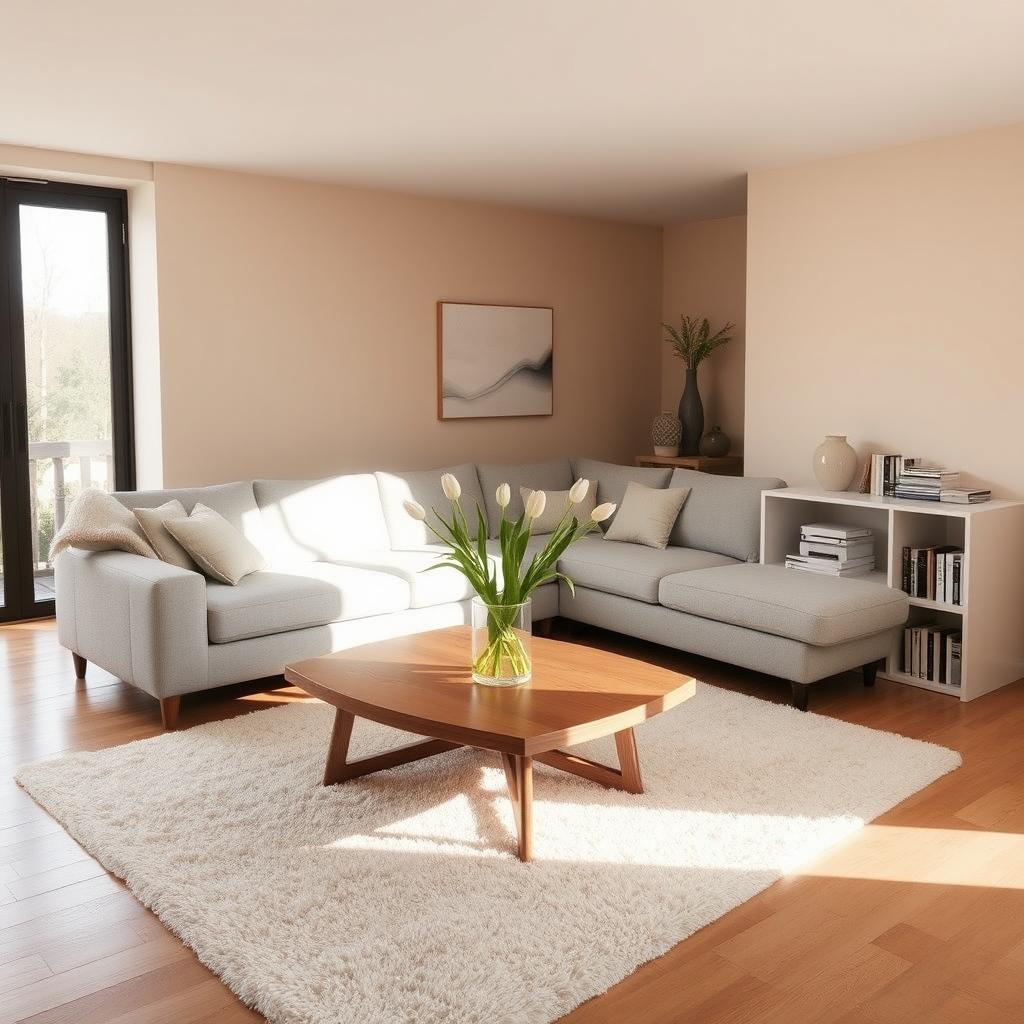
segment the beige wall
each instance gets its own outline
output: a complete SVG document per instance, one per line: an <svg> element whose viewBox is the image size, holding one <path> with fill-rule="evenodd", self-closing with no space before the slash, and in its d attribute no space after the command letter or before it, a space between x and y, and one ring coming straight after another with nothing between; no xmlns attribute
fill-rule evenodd
<svg viewBox="0 0 1024 1024"><path fill-rule="evenodd" d="M748 207L746 422L747 473L776 473L795 483L811 480L810 454L825 433L847 433L861 454L883 449L921 456L963 471L1006 496L1024 496L1024 458L1020 414L1024 389L1024 125L750 175Z"/></svg>
<svg viewBox="0 0 1024 1024"><path fill-rule="evenodd" d="M709 317L715 330L730 320L736 324L733 340L718 350L701 365L698 376L705 412L705 429L719 424L732 440L732 454L743 452L744 416L744 360L746 217L738 216L666 227L664 231L662 282L662 320L676 324L681 314ZM685 378L685 367L667 343L662 346L662 409L677 409Z"/></svg>
<svg viewBox="0 0 1024 1024"><path fill-rule="evenodd" d="M658 403L661 230L467 203L157 164L155 171L164 480L170 486L256 476L315 476L347 469L430 467L467 460L527 461L577 452L626 461L649 446L649 425ZM555 330L555 414L547 418L438 422L436 418L436 301L440 299L553 306Z"/></svg>

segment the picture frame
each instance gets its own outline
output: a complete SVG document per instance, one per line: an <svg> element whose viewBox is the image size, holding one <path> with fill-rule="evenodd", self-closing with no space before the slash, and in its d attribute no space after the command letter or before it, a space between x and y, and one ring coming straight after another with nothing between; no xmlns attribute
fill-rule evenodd
<svg viewBox="0 0 1024 1024"><path fill-rule="evenodd" d="M467 419L532 417L553 415L553 354L554 328L552 307L463 302L443 300L437 302L437 416L442 421Z"/></svg>

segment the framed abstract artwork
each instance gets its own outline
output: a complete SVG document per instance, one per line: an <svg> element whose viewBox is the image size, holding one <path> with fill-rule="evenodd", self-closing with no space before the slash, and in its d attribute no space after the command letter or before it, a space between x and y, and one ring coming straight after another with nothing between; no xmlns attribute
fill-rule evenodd
<svg viewBox="0 0 1024 1024"><path fill-rule="evenodd" d="M512 306L441 301L437 303L438 418L444 420L478 418L552 415L553 410L553 310L549 307Z"/></svg>

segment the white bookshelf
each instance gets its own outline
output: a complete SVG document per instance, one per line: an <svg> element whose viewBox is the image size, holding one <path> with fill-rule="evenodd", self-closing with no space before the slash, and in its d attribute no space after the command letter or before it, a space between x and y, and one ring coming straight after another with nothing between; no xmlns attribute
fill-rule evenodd
<svg viewBox="0 0 1024 1024"><path fill-rule="evenodd" d="M908 500L849 492L830 492L805 486L762 492L761 562L783 565L787 554L799 551L800 525L816 522L844 523L873 529L877 571L861 577L901 589L903 546L957 545L965 551L964 605L958 606L912 597L909 625L931 621L957 628L962 632L962 683L958 689L903 674L901 656L902 636L897 640L880 674L900 682L950 695L966 702L1024 677L1024 501L998 500L972 505ZM837 586L848 582L837 578Z"/></svg>

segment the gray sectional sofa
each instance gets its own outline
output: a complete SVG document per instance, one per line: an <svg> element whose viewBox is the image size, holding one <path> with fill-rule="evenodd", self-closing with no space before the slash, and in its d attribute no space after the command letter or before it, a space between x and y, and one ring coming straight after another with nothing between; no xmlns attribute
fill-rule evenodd
<svg viewBox="0 0 1024 1024"><path fill-rule="evenodd" d="M511 515L518 515L520 487L565 491L581 475L596 483L599 501L620 502L631 479L653 487L684 486L692 489L664 551L589 536L567 551L559 567L576 582L576 596L552 583L534 592L534 622L561 616L776 675L790 682L794 705L806 708L808 685L841 671L865 666L865 682L873 682L873 665L886 656L909 611L903 593L860 580L824 578L759 564L760 491L785 485L776 479L718 477L689 471L626 467L584 459L564 459L531 465L464 465L429 471L345 475L318 481L257 480L197 488L117 494L128 508L154 507L177 497L188 511L199 501L224 515L264 553L268 566L232 587L166 563L123 552L65 551L55 564L59 642L73 652L80 674L89 660L159 699L166 726L173 726L181 695L217 686L278 675L286 663L376 640L466 622L471 591L461 574L446 569L424 572L441 551L425 524L408 517L401 504L407 497L441 509L440 473L451 472L462 482L464 504L481 503L493 538L500 518L494 491L501 481L512 485ZM497 541L487 542L497 561Z"/></svg>

